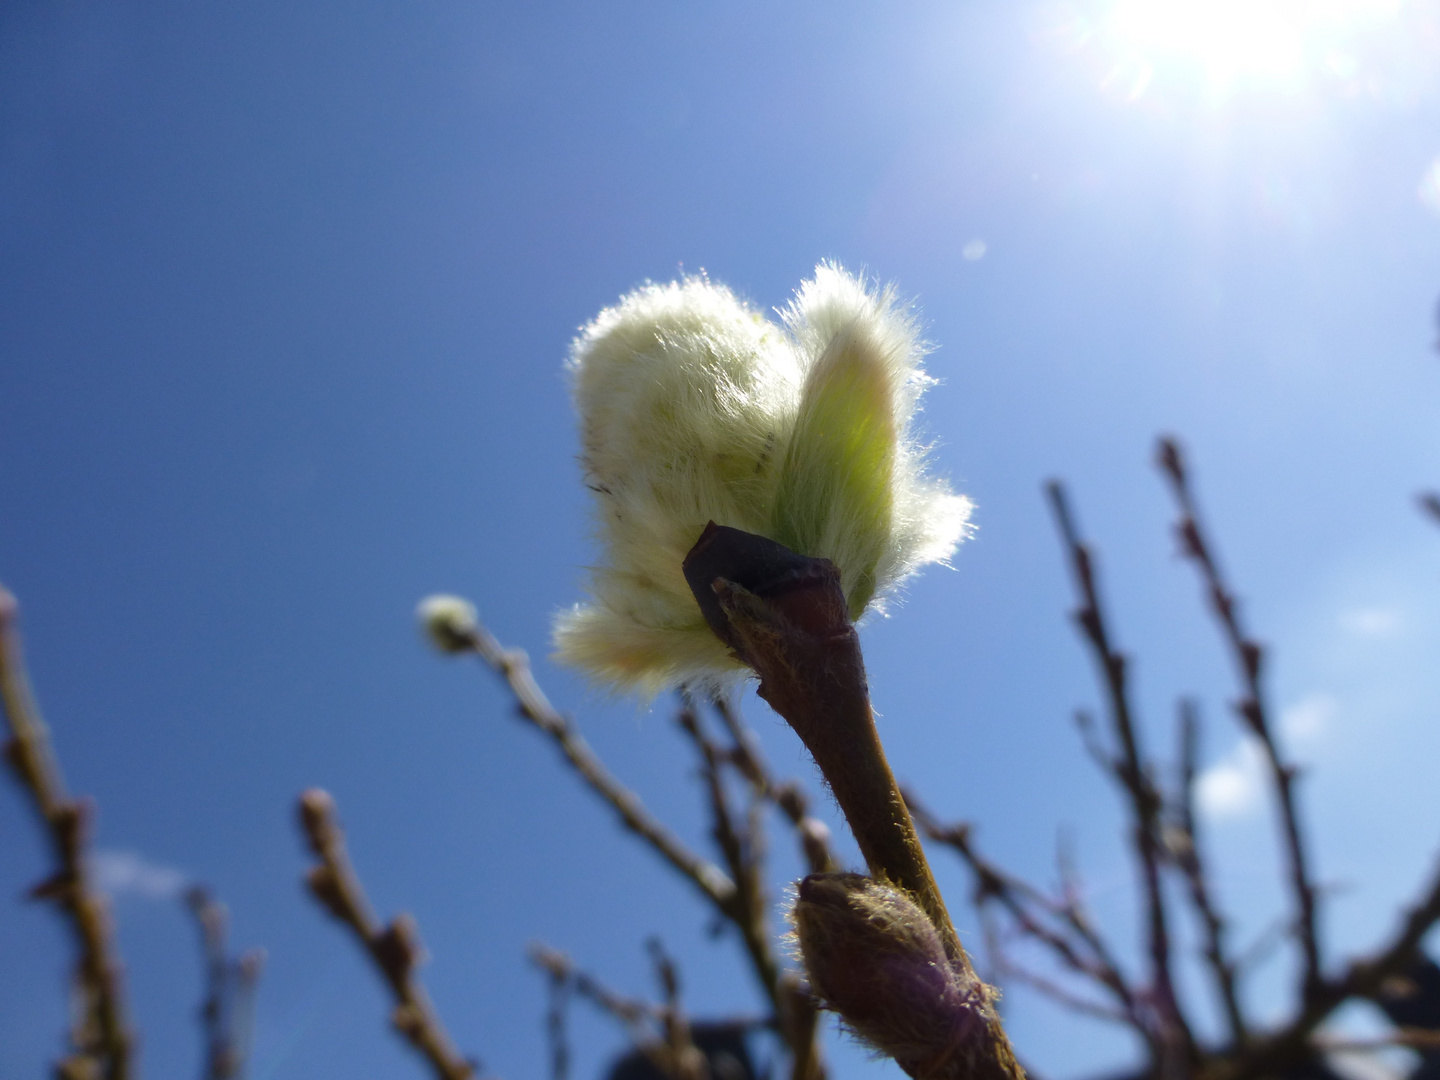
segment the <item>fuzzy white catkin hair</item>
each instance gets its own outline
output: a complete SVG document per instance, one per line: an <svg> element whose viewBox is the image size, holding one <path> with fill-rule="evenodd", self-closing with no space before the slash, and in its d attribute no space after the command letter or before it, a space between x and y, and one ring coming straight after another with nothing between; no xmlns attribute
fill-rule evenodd
<svg viewBox="0 0 1440 1080"><path fill-rule="evenodd" d="M590 602L559 615L554 633L559 658L614 688L651 694L684 681L718 683L742 670L706 624L682 574L682 561L709 521L772 537L805 555L831 559L838 568L855 619L923 564L947 559L965 533L971 503L924 473L924 452L908 431L919 396L929 381L918 366L922 353L914 327L889 288L876 292L835 265L822 263L775 324L705 277L641 287L598 316L573 343L570 359L588 484L596 494L599 536L606 557L590 574Z"/></svg>

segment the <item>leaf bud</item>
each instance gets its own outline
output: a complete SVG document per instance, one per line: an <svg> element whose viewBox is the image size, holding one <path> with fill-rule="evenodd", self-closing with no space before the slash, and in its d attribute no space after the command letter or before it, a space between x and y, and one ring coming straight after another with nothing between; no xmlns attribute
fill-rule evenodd
<svg viewBox="0 0 1440 1080"><path fill-rule="evenodd" d="M811 874L800 881L792 918L801 956L814 992L858 1037L891 1057L916 1080L947 1080L972 1075L977 1058L983 1054L993 1013L994 992L966 966L948 957L939 933L918 905L904 892L888 884L854 873Z"/></svg>
<svg viewBox="0 0 1440 1080"><path fill-rule="evenodd" d="M417 607L416 614L422 630L434 647L442 653L453 654L464 652L472 648L478 628L478 616L474 604L460 597L438 594L424 598Z"/></svg>

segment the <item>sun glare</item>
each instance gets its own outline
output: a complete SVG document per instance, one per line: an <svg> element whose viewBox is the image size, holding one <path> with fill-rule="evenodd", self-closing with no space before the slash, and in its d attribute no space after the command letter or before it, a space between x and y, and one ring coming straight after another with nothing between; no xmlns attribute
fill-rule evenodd
<svg viewBox="0 0 1440 1080"><path fill-rule="evenodd" d="M1301 91L1320 79L1348 82L1356 77L1364 44L1378 34L1394 30L1407 0L1117 0L1091 9L1089 17L1079 16L1069 25L1091 45L1100 45L1110 61L1103 81L1127 97L1141 98L1155 80L1196 82L1206 97L1223 98L1242 88L1263 86L1284 91Z"/></svg>

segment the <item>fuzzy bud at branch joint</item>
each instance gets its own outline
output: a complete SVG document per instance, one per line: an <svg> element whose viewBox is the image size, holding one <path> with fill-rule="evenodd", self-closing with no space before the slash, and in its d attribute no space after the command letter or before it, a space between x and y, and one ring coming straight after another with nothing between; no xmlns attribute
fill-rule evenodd
<svg viewBox="0 0 1440 1080"><path fill-rule="evenodd" d="M802 960L814 991L859 1037L890 1056L916 1080L945 1080L982 1075L976 1062L987 1053L988 1030L993 1021L996 992L969 970L950 961L935 926L909 896L892 886L855 873L825 873L802 878L791 917Z"/></svg>

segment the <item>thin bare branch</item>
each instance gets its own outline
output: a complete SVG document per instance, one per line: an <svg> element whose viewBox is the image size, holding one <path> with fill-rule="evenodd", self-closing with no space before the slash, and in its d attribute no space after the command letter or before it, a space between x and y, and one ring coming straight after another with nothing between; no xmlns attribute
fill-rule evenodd
<svg viewBox="0 0 1440 1080"><path fill-rule="evenodd" d="M728 801L723 801L723 814L717 810L716 798L725 799L717 768L722 759L733 761L752 784L763 784L767 798L772 798L795 823L813 863L822 858L829 869L828 833L822 822L808 816L803 798L787 797L787 791L773 787L752 736L731 708L720 712L735 745L724 751L710 743L716 787L708 787L719 845L730 863L730 874L689 849L667 826L648 812L639 798L612 775L575 729L571 721L555 709L536 682L524 651L506 649L485 626L451 628L446 651L472 653L503 678L516 701L519 715L549 736L582 779L619 814L620 820L702 893L719 914L739 928L761 987L782 1021L795 1066L805 1068L799 1080L823 1080L824 1072L814 1040L816 1027L791 1007L795 994L782 992L781 975L764 922L763 877L758 873L737 869L747 858Z"/></svg>
<svg viewBox="0 0 1440 1080"><path fill-rule="evenodd" d="M1440 869L1436 869L1421 898L1404 911L1399 929L1388 943L1371 955L1351 962L1338 978L1322 981L1319 988L1302 1001L1300 1010L1290 1023L1266 1037L1254 1039L1241 1053L1235 1055L1217 1075L1217 1080L1250 1080L1271 1075L1306 1057L1311 1051L1311 1041L1316 1030L1340 1004L1353 998L1372 998L1381 993L1386 981L1405 972L1414 961L1416 951L1425 935L1440 919Z"/></svg>
<svg viewBox="0 0 1440 1080"><path fill-rule="evenodd" d="M546 969L548 977L548 1002L546 1026L551 1053L551 1080L568 1080L570 1068L570 1052L567 1031L568 1006L571 996L571 983L564 973Z"/></svg>
<svg viewBox="0 0 1440 1080"><path fill-rule="evenodd" d="M530 945L527 951L532 962L552 978L563 980L580 996L586 999L623 1025L637 1042L653 1041L658 1034L661 1008L653 1004L612 991L596 978L577 968L569 956L542 943L536 942Z"/></svg>
<svg viewBox="0 0 1440 1080"><path fill-rule="evenodd" d="M664 1040L679 1080L708 1080L709 1070L705 1058L692 1039L691 1028L680 1002L680 978L678 968L658 937L652 937L647 944L664 1001L661 1017Z"/></svg>
<svg viewBox="0 0 1440 1080"><path fill-rule="evenodd" d="M1367 1039L1350 1039L1318 1035L1312 1042L1324 1052L1374 1052L1400 1047L1431 1051L1440 1050L1440 1031L1420 1028L1402 1028L1381 1036Z"/></svg>
<svg viewBox="0 0 1440 1080"><path fill-rule="evenodd" d="M753 966L772 1007L779 1010L778 986L779 965L773 953L767 917L768 901L764 890L763 869L755 845L758 838L737 827L720 767L724 752L705 732L692 700L686 694L676 722L695 745L701 757L701 775L708 799L713 835L735 884L735 895L724 913L740 932Z"/></svg>
<svg viewBox="0 0 1440 1080"><path fill-rule="evenodd" d="M1145 1035L1137 993L1130 987L1110 949L1081 910L1077 898L1069 897L1063 904L1055 901L1027 882L1004 871L980 854L973 843L969 824L944 825L908 790L904 797L924 835L956 852L976 877L976 904L983 912L987 903L996 903L1011 917L1019 932L1046 947L1063 966L1101 987L1115 1000L1119 1013ZM1012 967L1002 953L994 958L1003 970ZM1053 928L1048 922L1059 922L1062 929ZM998 935L990 937L991 943L999 943Z"/></svg>
<svg viewBox="0 0 1440 1080"><path fill-rule="evenodd" d="M579 776L617 813L625 827L643 839L723 913L735 901L736 885L720 868L690 851L676 835L646 809L640 799L612 774L576 730L570 720L555 709L535 680L525 651L506 649L483 625L454 632L454 651L470 651L504 679L517 703L519 715L550 737Z"/></svg>
<svg viewBox="0 0 1440 1080"><path fill-rule="evenodd" d="M1217 907L1198 837L1198 820L1195 811L1195 789L1198 771L1199 713L1193 700L1182 699L1179 705L1181 764L1176 809L1178 837L1169 846L1171 855L1184 876L1192 906L1201 924L1203 935L1203 953L1225 1015L1233 1044L1242 1046L1248 1038L1248 1029L1238 997L1236 963L1229 957L1227 945L1227 922Z"/></svg>
<svg viewBox="0 0 1440 1080"><path fill-rule="evenodd" d="M1248 635L1240 615L1238 599L1225 580L1201 524L1181 449L1175 439L1161 438L1157 448L1157 465L1167 480L1181 515L1175 529L1182 553L1193 562L1201 574L1212 611L1222 629L1242 685L1242 698L1234 707L1245 728L1258 740L1266 761L1280 817L1288 868L1288 879L1296 914L1296 936L1303 958L1301 993L1307 997L1319 992L1323 979L1321 946L1319 936L1319 900L1311 871L1294 791L1298 769L1282 757L1270 719L1262 683L1264 651L1261 644Z"/></svg>
<svg viewBox="0 0 1440 1080"><path fill-rule="evenodd" d="M823 821L811 814L809 799L796 781L777 781L761 753L758 740L740 717L739 711L729 697L712 696L712 704L732 738L731 758L736 767L762 796L778 807L790 822L800 841L801 849L811 873L827 873L841 869L830 845L830 831Z"/></svg>
<svg viewBox="0 0 1440 1080"><path fill-rule="evenodd" d="M424 955L414 918L402 913L382 927L350 862L333 798L321 789L309 789L299 799L299 820L312 853L318 860L305 877L310 893L329 913L352 930L391 989L396 1004L391 1016L392 1025L426 1059L438 1080L469 1080L480 1072L477 1062L460 1057L415 973Z"/></svg>
<svg viewBox="0 0 1440 1080"><path fill-rule="evenodd" d="M676 721L700 753L702 779L709 802L713 836L736 885L736 898L725 914L738 930L754 970L778 1020L781 1033L791 1052L792 1066L800 1080L819 1080L823 1072L812 1008L794 1011L794 994L785 992L782 970L774 952L768 919L769 901L765 891L764 851L758 799L781 803L752 733L745 727L733 709L717 700L715 706L733 742L728 749L711 739L691 696L686 692ZM744 829L737 827L720 766L728 762L747 780L754 796L748 822ZM815 835L819 839L806 847L829 863L829 855L823 832L805 829L806 808L797 787L788 790L791 818L802 837Z"/></svg>
<svg viewBox="0 0 1440 1080"><path fill-rule="evenodd" d="M651 949L667 1004L656 1005L617 993L592 976L576 967L568 956L541 943L533 943L528 950L531 960L555 981L563 982L624 1026L636 1048L664 1075L672 1080L707 1080L709 1074L705 1059L690 1037L690 1026L679 1007L677 975L669 958L652 942Z"/></svg>
<svg viewBox="0 0 1440 1080"><path fill-rule="evenodd" d="M825 1068L819 1045L819 1007L813 994L795 971L784 971L780 981L781 998L785 1005L787 1039L792 1049L790 1080L824 1080Z"/></svg>
<svg viewBox="0 0 1440 1080"><path fill-rule="evenodd" d="M207 1080L240 1080L244 1074L250 1044L253 994L264 959L263 950L251 950L235 961L228 953L228 913L224 904L215 899L205 886L194 886L186 892L184 899L200 930L206 989L200 1012L205 1038L205 1052L202 1076Z"/></svg>
<svg viewBox="0 0 1440 1080"><path fill-rule="evenodd" d="M1162 801L1142 751L1130 701L1127 680L1127 658L1113 648L1100 601L1093 559L1088 547L1080 540L1062 484L1053 480L1045 487L1080 596L1080 606L1073 615L1096 661L1107 695L1109 717L1120 751L1112 773L1128 796L1133 822L1132 840L1140 866L1147 917L1147 932L1153 997L1160 1028L1151 1044L1158 1057L1156 1064L1162 1077L1184 1074L1196 1057L1195 1042L1176 995L1171 970L1168 920L1160 868L1164 853L1161 824Z"/></svg>
<svg viewBox="0 0 1440 1080"><path fill-rule="evenodd" d="M1012 959L1001 943L996 942L990 945L997 960L997 978L1024 984L1068 1010L1129 1028L1134 1028L1133 1017L1125 1011L1080 995L1057 982L1030 970Z"/></svg>
<svg viewBox="0 0 1440 1080"><path fill-rule="evenodd" d="M122 972L106 897L95 886L87 862L93 804L69 795L24 669L18 622L19 608L14 596L0 584L0 697L10 733L3 752L32 801L46 830L57 865L54 875L30 891L33 898L53 901L66 916L78 953L74 979L79 1006L71 1037L73 1053L57 1065L57 1077L102 1077L106 1080L128 1080L135 1075L134 1044L125 1001Z"/></svg>

